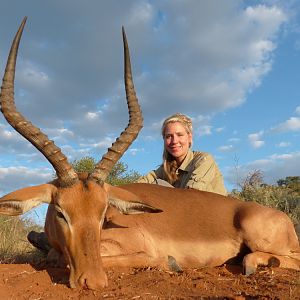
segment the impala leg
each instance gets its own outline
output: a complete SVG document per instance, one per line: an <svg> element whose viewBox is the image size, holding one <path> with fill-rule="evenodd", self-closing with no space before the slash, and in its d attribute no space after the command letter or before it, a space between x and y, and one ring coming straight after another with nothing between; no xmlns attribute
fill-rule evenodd
<svg viewBox="0 0 300 300"><path fill-rule="evenodd" d="M258 266L277 266L277 268L280 264L280 260L273 255L266 253L257 251L246 255L243 260L243 273L248 276L249 275L254 274Z"/></svg>
<svg viewBox="0 0 300 300"><path fill-rule="evenodd" d="M298 259L285 256L275 255L273 254L256 251L245 256L243 260L243 270L245 275L249 275L253 274L256 270L258 266L279 267L284 268L288 268L298 270L300 270L300 262Z"/></svg>

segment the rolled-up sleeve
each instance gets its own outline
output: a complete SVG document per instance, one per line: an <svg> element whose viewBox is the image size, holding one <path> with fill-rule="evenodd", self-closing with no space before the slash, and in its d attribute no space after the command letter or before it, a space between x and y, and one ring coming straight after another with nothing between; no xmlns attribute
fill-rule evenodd
<svg viewBox="0 0 300 300"><path fill-rule="evenodd" d="M156 183L156 179L162 179L163 175L163 170L161 165L158 169L151 171L147 174L138 178L137 183L147 183L151 184Z"/></svg>
<svg viewBox="0 0 300 300"><path fill-rule="evenodd" d="M145 175L140 177L136 182L139 183L147 183L151 184L154 183L157 178L155 173L156 172L153 171L149 172L149 173Z"/></svg>

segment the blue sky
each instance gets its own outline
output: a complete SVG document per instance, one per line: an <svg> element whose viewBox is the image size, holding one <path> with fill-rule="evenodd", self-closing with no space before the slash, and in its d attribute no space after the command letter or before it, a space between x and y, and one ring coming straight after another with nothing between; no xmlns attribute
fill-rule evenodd
<svg viewBox="0 0 300 300"><path fill-rule="evenodd" d="M98 160L128 123L123 81L123 53L121 35L121 25L125 26L130 47L135 87L144 115L144 127L138 138L122 158L129 168L144 174L161 164L162 144L160 129L162 119L176 112L182 112L192 117L194 125L194 140L193 149L210 152L215 158L224 176L226 187L230 190L238 186L249 172L261 170L267 183L274 183L281 178L300 175L300 20L300 2L291 0L279 1L156 0L91 1L85 2L76 0L28 1L1 0L0 21L0 72L2 77L11 41L23 17L29 16L20 47L17 65L15 98L18 109L53 140L72 161L88 155ZM0 196L20 187L42 183L50 180L54 172L46 159L13 130L0 115Z"/></svg>

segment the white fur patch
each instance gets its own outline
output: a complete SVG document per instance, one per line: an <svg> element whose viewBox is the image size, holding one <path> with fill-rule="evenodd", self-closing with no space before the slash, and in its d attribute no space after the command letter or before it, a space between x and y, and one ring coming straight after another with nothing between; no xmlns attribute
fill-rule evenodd
<svg viewBox="0 0 300 300"><path fill-rule="evenodd" d="M23 214L42 203L41 202L40 200L32 200L20 201L12 200L10 201L6 201L0 202L0 212L1 214L12 215L19 215Z"/></svg>

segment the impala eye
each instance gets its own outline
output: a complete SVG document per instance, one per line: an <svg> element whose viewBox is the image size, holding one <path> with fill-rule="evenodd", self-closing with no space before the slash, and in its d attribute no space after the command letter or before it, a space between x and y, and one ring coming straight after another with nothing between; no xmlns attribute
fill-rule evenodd
<svg viewBox="0 0 300 300"><path fill-rule="evenodd" d="M67 221L62 212L57 211L57 217L60 219L64 220L66 223Z"/></svg>

